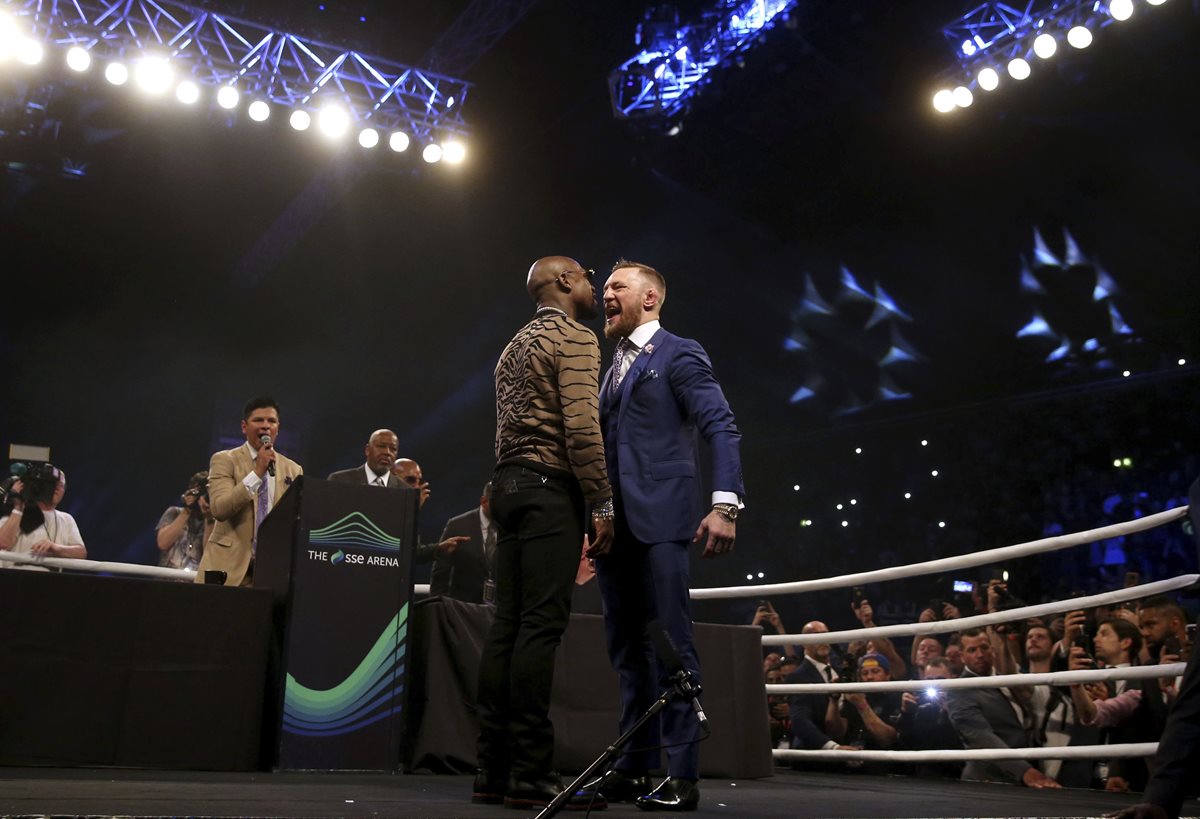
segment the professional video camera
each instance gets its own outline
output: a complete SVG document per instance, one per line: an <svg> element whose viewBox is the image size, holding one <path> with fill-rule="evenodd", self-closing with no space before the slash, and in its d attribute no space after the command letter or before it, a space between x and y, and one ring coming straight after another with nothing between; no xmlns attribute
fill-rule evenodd
<svg viewBox="0 0 1200 819"><path fill-rule="evenodd" d="M13 499L17 496L24 504L33 505L40 503L51 503L62 474L58 468L49 463L39 462L28 463L16 462L10 466L10 476L0 484L0 504L7 510L11 508ZM21 482L22 488L19 495L14 496L13 487L17 482Z"/></svg>

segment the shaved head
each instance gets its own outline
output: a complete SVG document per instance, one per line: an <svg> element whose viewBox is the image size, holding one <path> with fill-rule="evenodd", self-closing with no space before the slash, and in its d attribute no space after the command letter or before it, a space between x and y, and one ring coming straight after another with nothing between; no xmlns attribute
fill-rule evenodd
<svg viewBox="0 0 1200 819"><path fill-rule="evenodd" d="M575 259L563 256L548 256L537 260L530 268L527 278L527 291L539 309L549 307L561 310L572 320L594 318L598 312L592 271L584 269Z"/></svg>
<svg viewBox="0 0 1200 819"><path fill-rule="evenodd" d="M556 281L561 274L568 271L581 269L579 263L569 257L561 256L548 256L537 260L530 268L527 279L527 291L535 303L540 302L544 291Z"/></svg>

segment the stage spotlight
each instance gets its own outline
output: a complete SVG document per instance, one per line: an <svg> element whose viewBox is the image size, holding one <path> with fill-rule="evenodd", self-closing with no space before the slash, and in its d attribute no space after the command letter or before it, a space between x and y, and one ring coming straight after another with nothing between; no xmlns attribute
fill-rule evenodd
<svg viewBox="0 0 1200 819"><path fill-rule="evenodd" d="M920 443L922 447L924 447L928 446L928 441L929 440L923 439Z"/></svg>
<svg viewBox="0 0 1200 819"><path fill-rule="evenodd" d="M5 60L16 52L21 37L20 30L15 20L9 15L0 10L0 61Z"/></svg>
<svg viewBox="0 0 1200 819"><path fill-rule="evenodd" d="M361 147L366 148L373 148L377 146L380 140L378 131L372 128L365 128L360 133L358 137L358 141Z"/></svg>
<svg viewBox="0 0 1200 819"><path fill-rule="evenodd" d="M1114 459L1113 464L1114 468L1120 468L1121 466L1121 461L1118 457L1118 459Z"/></svg>
<svg viewBox="0 0 1200 819"><path fill-rule="evenodd" d="M848 527L849 523L845 520L844 520L842 521L841 522L841 526L844 527Z"/></svg>
<svg viewBox="0 0 1200 819"><path fill-rule="evenodd" d="M907 501L907 499L911 499L912 496L910 492L906 492L905 494L904 492L904 497Z"/></svg>
<svg viewBox="0 0 1200 819"><path fill-rule="evenodd" d="M196 83L190 80L185 80L180 82L176 89L176 96L179 101L184 104L191 105L198 101L200 94L200 90Z"/></svg>
<svg viewBox="0 0 1200 819"><path fill-rule="evenodd" d="M1086 26L1078 25L1072 28L1068 31L1067 38L1068 44L1077 49L1083 49L1088 47L1093 41L1093 36L1090 30Z"/></svg>
<svg viewBox="0 0 1200 819"><path fill-rule="evenodd" d="M236 88L232 86L222 86L217 93L217 102L220 107L228 110L232 110L237 106L240 99L240 94Z"/></svg>
<svg viewBox="0 0 1200 819"><path fill-rule="evenodd" d="M410 139L406 133L398 131L392 133L389 138L389 147L396 152L402 152L406 151L410 144Z"/></svg>
<svg viewBox="0 0 1200 819"><path fill-rule="evenodd" d="M842 510L845 506L841 503L837 503L836 508L838 510Z"/></svg>
<svg viewBox="0 0 1200 819"><path fill-rule="evenodd" d="M862 450L863 451L861 447L857 447L855 450L855 454L862 454Z"/></svg>
<svg viewBox="0 0 1200 819"><path fill-rule="evenodd" d="M940 528L945 528L946 525L944 521L939 521L938 526Z"/></svg>
<svg viewBox="0 0 1200 819"><path fill-rule="evenodd" d="M993 91L999 86L999 76L995 69L990 67L986 67L979 72L977 76L978 83L981 88L986 91Z"/></svg>
<svg viewBox="0 0 1200 819"><path fill-rule="evenodd" d="M465 146L460 142L451 140L443 144L443 157L446 162L450 164L460 164L465 160L466 152Z"/></svg>
<svg viewBox="0 0 1200 819"><path fill-rule="evenodd" d="M793 490L796 491L800 491L800 485L796 484L797 485L793 485ZM1184 363L1182 362L1184 361L1180 360L1180 364Z"/></svg>
<svg viewBox="0 0 1200 819"><path fill-rule="evenodd" d="M73 46L68 51L66 57L66 62L69 68L76 72L84 72L90 67L91 59L90 53L84 48L77 46Z"/></svg>
<svg viewBox="0 0 1200 819"><path fill-rule="evenodd" d="M764 572L759 572L758 571L757 576L759 579L763 579L765 576Z"/></svg>
<svg viewBox="0 0 1200 819"><path fill-rule="evenodd" d="M1109 4L1109 13L1112 18L1118 21L1123 21L1127 20L1132 16L1134 9L1132 0L1112 0Z"/></svg>
<svg viewBox="0 0 1200 819"><path fill-rule="evenodd" d="M311 117L305 110L296 110L289 116L289 122L292 128L298 131L305 131L311 126Z"/></svg>
<svg viewBox="0 0 1200 819"><path fill-rule="evenodd" d="M970 90L965 86L957 86L953 92L953 98L955 103L958 107L967 108L973 103L973 96Z"/></svg>
<svg viewBox="0 0 1200 819"><path fill-rule="evenodd" d="M338 105L330 104L321 109L318 115L318 127L322 134L332 139L339 138L347 132L350 124L350 118L348 113Z"/></svg>
<svg viewBox="0 0 1200 819"><path fill-rule="evenodd" d="M1182 366L1186 365L1186 359L1182 358L1181 357L1178 361L1178 366Z"/></svg>
<svg viewBox="0 0 1200 819"><path fill-rule="evenodd" d="M44 49L41 43L31 38L22 38L16 42L15 54L18 60L23 63L31 66L39 64L42 60L44 55Z"/></svg>
<svg viewBox="0 0 1200 819"><path fill-rule="evenodd" d="M939 470L935 469L931 471L931 476L934 477L938 477L939 475Z"/></svg>
<svg viewBox="0 0 1200 819"><path fill-rule="evenodd" d="M746 577L747 580L753 580L753 576L752 574L748 574Z"/></svg>
<svg viewBox="0 0 1200 819"><path fill-rule="evenodd" d="M265 122L269 117L271 112L270 107L265 101L259 100L254 100L248 107L247 112L250 118L257 122Z"/></svg>
<svg viewBox="0 0 1200 819"><path fill-rule="evenodd" d="M942 89L935 93L932 102L934 109L941 113L947 113L953 110L956 106L954 100L953 92L948 89Z"/></svg>
<svg viewBox="0 0 1200 819"><path fill-rule="evenodd" d="M1042 59L1047 59L1051 57L1056 53L1057 47L1057 43L1053 35L1046 33L1042 33L1035 38L1033 48L1036 55Z"/></svg>
<svg viewBox="0 0 1200 819"><path fill-rule="evenodd" d="M1123 370L1122 376L1127 378L1131 376L1131 371L1127 370Z"/></svg>
<svg viewBox="0 0 1200 819"><path fill-rule="evenodd" d="M129 75L128 69L123 63L117 62L113 62L108 64L105 70L105 77L107 81L114 85L119 86L123 85L128 81Z"/></svg>
<svg viewBox="0 0 1200 819"><path fill-rule="evenodd" d="M849 502L851 505L855 505L857 504L857 500L852 498Z"/></svg>
<svg viewBox="0 0 1200 819"><path fill-rule="evenodd" d="M1166 0L1146 0L1147 3L1153 6L1158 6L1163 4Z"/></svg>
<svg viewBox="0 0 1200 819"><path fill-rule="evenodd" d="M422 157L424 161L430 164L434 164L438 162L442 159L443 153L441 146L435 143L431 143L424 148L422 152Z"/></svg>
<svg viewBox="0 0 1200 819"><path fill-rule="evenodd" d="M139 88L148 94L157 95L163 93L171 86L173 79L173 71L168 62L160 57L145 57L136 64L134 71L135 81Z"/></svg>
<svg viewBox="0 0 1200 819"><path fill-rule="evenodd" d="M1008 63L1007 69L1011 77L1019 81L1023 80L1029 77L1031 73L1031 69L1029 63L1022 58L1017 57Z"/></svg>

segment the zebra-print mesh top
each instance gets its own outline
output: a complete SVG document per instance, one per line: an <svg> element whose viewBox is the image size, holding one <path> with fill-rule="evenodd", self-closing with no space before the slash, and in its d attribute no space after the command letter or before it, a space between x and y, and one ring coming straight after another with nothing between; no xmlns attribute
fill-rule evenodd
<svg viewBox="0 0 1200 819"><path fill-rule="evenodd" d="M535 319L520 330L506 346L495 369L497 427L496 434L496 456L498 464L518 462L542 472L577 478L586 501L595 504L611 497L599 420L598 391L600 352L595 333L553 308L542 308Z"/></svg>

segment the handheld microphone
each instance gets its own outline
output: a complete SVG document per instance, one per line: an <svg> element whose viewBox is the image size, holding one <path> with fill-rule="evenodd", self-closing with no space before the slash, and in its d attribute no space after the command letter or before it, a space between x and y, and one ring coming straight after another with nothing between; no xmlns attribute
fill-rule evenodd
<svg viewBox="0 0 1200 819"><path fill-rule="evenodd" d="M674 645L662 622L657 620L649 622L647 630L659 660L675 683L676 690L681 697L690 699L702 729L706 735L710 732L708 720L699 699L703 688L693 682L691 673L686 669L677 649Z"/></svg>
<svg viewBox="0 0 1200 819"><path fill-rule="evenodd" d="M260 441L263 446L270 447L272 444L272 438L269 434L260 435ZM271 461L268 465L268 472L270 476L274 477L276 473L275 461Z"/></svg>

